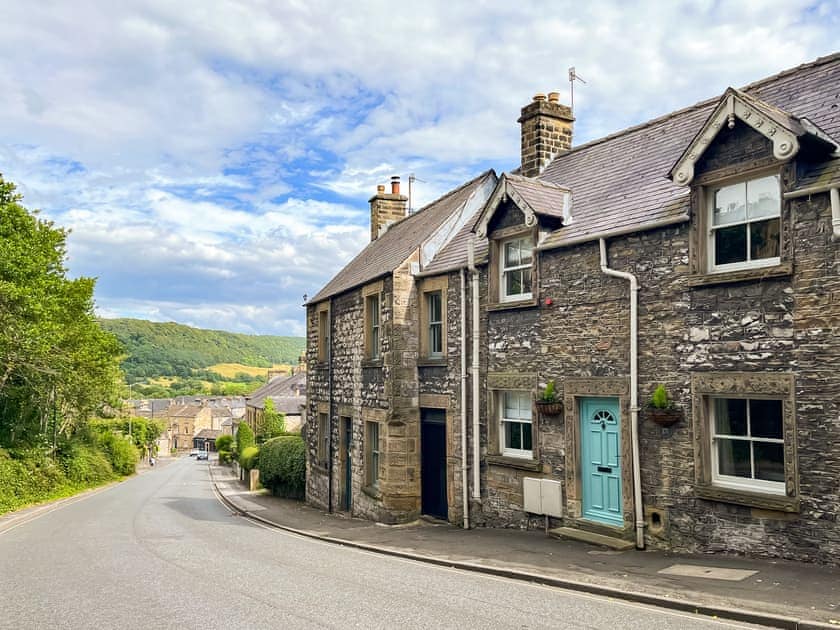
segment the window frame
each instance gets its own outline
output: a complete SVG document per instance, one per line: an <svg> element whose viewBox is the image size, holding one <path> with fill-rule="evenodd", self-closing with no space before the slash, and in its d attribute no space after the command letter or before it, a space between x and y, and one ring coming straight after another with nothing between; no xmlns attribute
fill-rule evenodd
<svg viewBox="0 0 840 630"><path fill-rule="evenodd" d="M375 489L379 489L380 483L380 476L379 471L381 459L380 432L380 422L367 420L365 423L365 482L367 487Z"/></svg>
<svg viewBox="0 0 840 630"><path fill-rule="evenodd" d="M382 357L382 283L378 282L364 288L362 292L364 319L364 358L368 361L380 361Z"/></svg>
<svg viewBox="0 0 840 630"><path fill-rule="evenodd" d="M329 341L330 337L329 322L329 303L319 305L316 311L317 343L317 361L320 363L325 363L329 361Z"/></svg>
<svg viewBox="0 0 840 630"><path fill-rule="evenodd" d="M743 175L737 177L708 182L703 187L703 199L702 203L705 235L704 246L706 260L704 272L711 274L719 274L777 267L782 263L784 247L783 242L783 210L784 203L781 174L778 168L771 171L764 170ZM715 194L724 188L741 185L745 186L745 202L748 183L771 177L775 178L778 188L778 213L772 217L761 217L752 222L746 215L744 220L714 226ZM750 260L750 224L776 218L779 222L779 256ZM722 229L743 226L746 231L746 250L747 260L717 265L715 261L716 255L716 232Z"/></svg>
<svg viewBox="0 0 840 630"><path fill-rule="evenodd" d="M497 251L498 253L498 265L499 303L519 302L533 299L534 285L535 276L534 269L534 265L536 254L532 236L529 232L528 234L520 234L507 238L499 239ZM505 253L507 245L514 242L522 242L528 244L530 247L531 258L529 263L510 266L506 267L506 257ZM530 291L514 294L508 294L507 290L506 275L508 273L522 271L527 269L530 277Z"/></svg>
<svg viewBox="0 0 840 630"><path fill-rule="evenodd" d="M499 390L497 394L497 415L499 426L499 452L503 456L530 460L534 459L534 416L532 407L531 392L526 390ZM507 433L505 425L514 423L529 427L531 445L530 449L508 447L506 441ZM507 395L516 395L519 399L517 404L519 412L523 410L522 402L527 403L523 409L527 409L529 416L527 420L523 418L505 418L506 404ZM524 443L524 431L519 437Z"/></svg>
<svg viewBox="0 0 840 630"><path fill-rule="evenodd" d="M797 447L797 430L794 374L786 372L696 372L691 375L692 399L692 437L694 444L695 492L699 498L743 505L764 509L794 513L799 511L800 505ZM782 431L784 467L784 492L778 492L778 487L760 487L745 478L743 483L729 484L714 477L714 459L717 454L712 442L713 430L713 416L710 401L716 398L732 398L781 400L782 406Z"/></svg>
<svg viewBox="0 0 840 630"><path fill-rule="evenodd" d="M428 356L431 358L442 358L444 354L443 341L443 296L441 290L426 292L425 294L428 317L427 328L429 337L428 346ZM433 299L437 299L437 319L435 319L433 304ZM435 340L439 344L439 348L435 348ZM434 333L437 329L437 334Z"/></svg>
<svg viewBox="0 0 840 630"><path fill-rule="evenodd" d="M711 442L711 479L712 485L732 489L774 494L785 495L785 481L772 481L755 478L755 458L754 443L773 444L781 444L784 448L784 426L782 426L782 438L769 438L753 436L751 428L751 408L749 402L755 400L773 400L783 404L783 400L777 397L741 396L729 395L725 396L706 396L706 404L710 407L707 411L709 424L709 435ZM719 446L723 440L732 441L749 442L750 448L750 462L751 478L720 474ZM733 434L720 434L716 429L715 400L746 400L746 434L742 436ZM784 451L781 463L784 467Z"/></svg>
<svg viewBox="0 0 840 630"><path fill-rule="evenodd" d="M329 414L324 412L318 412L317 451L317 456L318 462L322 465L326 465L328 461L329 441Z"/></svg>
<svg viewBox="0 0 840 630"><path fill-rule="evenodd" d="M419 362L422 366L426 361L431 365L437 365L445 360L447 353L447 304L448 280L447 276L424 278L418 288L419 302L420 349ZM432 321L430 299L435 295L440 297L440 319L437 323ZM432 324L440 325L440 352L433 351L432 346L433 335L432 330Z"/></svg>

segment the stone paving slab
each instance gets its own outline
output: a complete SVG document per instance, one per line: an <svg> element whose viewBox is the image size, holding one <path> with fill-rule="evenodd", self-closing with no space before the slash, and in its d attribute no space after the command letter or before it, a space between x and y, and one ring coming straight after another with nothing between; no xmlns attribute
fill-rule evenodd
<svg viewBox="0 0 840 630"><path fill-rule="evenodd" d="M250 493L225 467L211 466L211 472L219 492L233 503L244 499L263 508L257 511L240 510L263 521L307 535L399 555L495 572L510 572L512 577L540 577L565 583L571 588L607 589L617 596L643 601L645 597L655 598L660 605L686 603L710 608L711 613L730 611L730 616L792 628L815 627L840 628L840 569L785 561L762 560L716 554L704 555L673 554L657 551L613 551L581 542L547 537L543 531L508 530L481 528L466 531L451 525L424 521L393 527L322 511L300 502L273 497L263 492ZM675 565L687 567L680 571L667 571ZM741 580L722 579L739 575ZM710 578L709 569L718 576Z"/></svg>

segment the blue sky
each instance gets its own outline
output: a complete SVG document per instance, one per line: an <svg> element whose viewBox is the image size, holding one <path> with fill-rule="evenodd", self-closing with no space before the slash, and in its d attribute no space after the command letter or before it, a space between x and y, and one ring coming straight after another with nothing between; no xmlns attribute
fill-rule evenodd
<svg viewBox="0 0 840 630"><path fill-rule="evenodd" d="M97 277L96 302L100 315L136 317L251 333L304 335L302 295L312 295L365 244L369 236L367 199L393 175L418 175L414 206L420 206L491 166L499 172L518 166L518 110L537 92L558 91L568 104L567 68L574 65L587 84L576 86L574 143L580 144L835 51L840 24L840 2L782 0L723 2L481 2L247 2L26 2L3 0L4 36L0 41L0 172L23 191L26 205L72 230L69 240L70 274Z"/></svg>

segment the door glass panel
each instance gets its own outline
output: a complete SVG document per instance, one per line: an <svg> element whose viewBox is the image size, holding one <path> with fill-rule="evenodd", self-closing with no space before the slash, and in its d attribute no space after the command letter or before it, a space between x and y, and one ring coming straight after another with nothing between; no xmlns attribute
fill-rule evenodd
<svg viewBox="0 0 840 630"><path fill-rule="evenodd" d="M739 440L721 439L717 439L718 450L719 473L725 475L751 478L750 449L750 442L743 440Z"/></svg>

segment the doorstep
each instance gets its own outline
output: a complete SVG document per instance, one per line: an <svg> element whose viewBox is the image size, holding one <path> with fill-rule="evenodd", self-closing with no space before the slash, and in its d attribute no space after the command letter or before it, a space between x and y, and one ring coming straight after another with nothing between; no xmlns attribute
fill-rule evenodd
<svg viewBox="0 0 840 630"><path fill-rule="evenodd" d="M635 546L633 542L623 539L609 536L571 527L561 527L549 530L549 535L559 538L571 539L611 548L616 550L623 551L631 549Z"/></svg>

